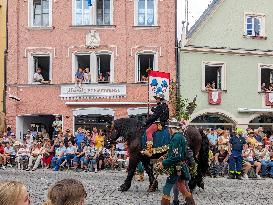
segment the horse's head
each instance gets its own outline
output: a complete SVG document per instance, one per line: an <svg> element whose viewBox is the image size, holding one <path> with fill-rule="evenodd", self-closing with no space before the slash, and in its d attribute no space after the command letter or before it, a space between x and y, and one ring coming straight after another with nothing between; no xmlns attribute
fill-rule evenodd
<svg viewBox="0 0 273 205"><path fill-rule="evenodd" d="M116 141L119 137L123 137L126 142L132 138L137 136L137 133L139 133L141 128L141 123L139 123L136 119L128 118L123 118L115 120L108 128L108 132L107 130L109 136L108 138L112 143Z"/></svg>

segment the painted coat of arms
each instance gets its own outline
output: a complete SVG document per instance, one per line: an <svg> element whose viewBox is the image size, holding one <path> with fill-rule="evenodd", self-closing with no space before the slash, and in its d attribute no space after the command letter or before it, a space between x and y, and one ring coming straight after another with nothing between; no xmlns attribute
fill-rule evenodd
<svg viewBox="0 0 273 205"><path fill-rule="evenodd" d="M97 31L93 30L91 30L86 36L86 47L88 48L92 48L92 49L96 48L100 46L100 40L99 33Z"/></svg>
<svg viewBox="0 0 273 205"><path fill-rule="evenodd" d="M157 71L150 71L149 74L149 84L150 100L154 100L153 97L155 95L159 93L165 94L164 95L166 100L169 101L169 96L170 78L170 73L161 72Z"/></svg>

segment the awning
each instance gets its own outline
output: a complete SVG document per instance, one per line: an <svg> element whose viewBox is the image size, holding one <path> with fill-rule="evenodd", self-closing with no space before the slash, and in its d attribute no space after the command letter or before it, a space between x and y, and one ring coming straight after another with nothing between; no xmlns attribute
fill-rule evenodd
<svg viewBox="0 0 273 205"><path fill-rule="evenodd" d="M238 108L238 112L243 113L273 113L273 108L263 109L254 109L242 108Z"/></svg>
<svg viewBox="0 0 273 205"><path fill-rule="evenodd" d="M88 115L107 115L114 116L115 112L113 109L107 108L89 108L85 109L78 109L73 111L73 116Z"/></svg>

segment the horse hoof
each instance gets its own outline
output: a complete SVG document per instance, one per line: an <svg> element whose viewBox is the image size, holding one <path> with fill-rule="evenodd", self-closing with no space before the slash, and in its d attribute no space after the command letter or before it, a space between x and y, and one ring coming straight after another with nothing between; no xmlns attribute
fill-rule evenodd
<svg viewBox="0 0 273 205"><path fill-rule="evenodd" d="M198 184L198 187L202 188L204 191L204 182L202 182Z"/></svg>
<svg viewBox="0 0 273 205"><path fill-rule="evenodd" d="M153 184L150 185L148 191L149 192L155 192L158 188L158 182L156 179L153 183Z"/></svg>
<svg viewBox="0 0 273 205"><path fill-rule="evenodd" d="M118 191L124 192L129 190L130 186L131 185L126 185L125 184L121 185L118 189Z"/></svg>

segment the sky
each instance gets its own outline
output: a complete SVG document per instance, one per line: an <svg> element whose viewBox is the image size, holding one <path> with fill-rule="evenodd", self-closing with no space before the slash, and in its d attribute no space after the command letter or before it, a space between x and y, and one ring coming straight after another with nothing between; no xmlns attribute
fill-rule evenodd
<svg viewBox="0 0 273 205"><path fill-rule="evenodd" d="M212 0L189 0L189 24L190 22L189 28L191 27L200 16L203 12L208 6ZM180 40L180 36L182 27L182 21L185 20L185 0L178 0L178 6L177 11L178 19L178 37Z"/></svg>

